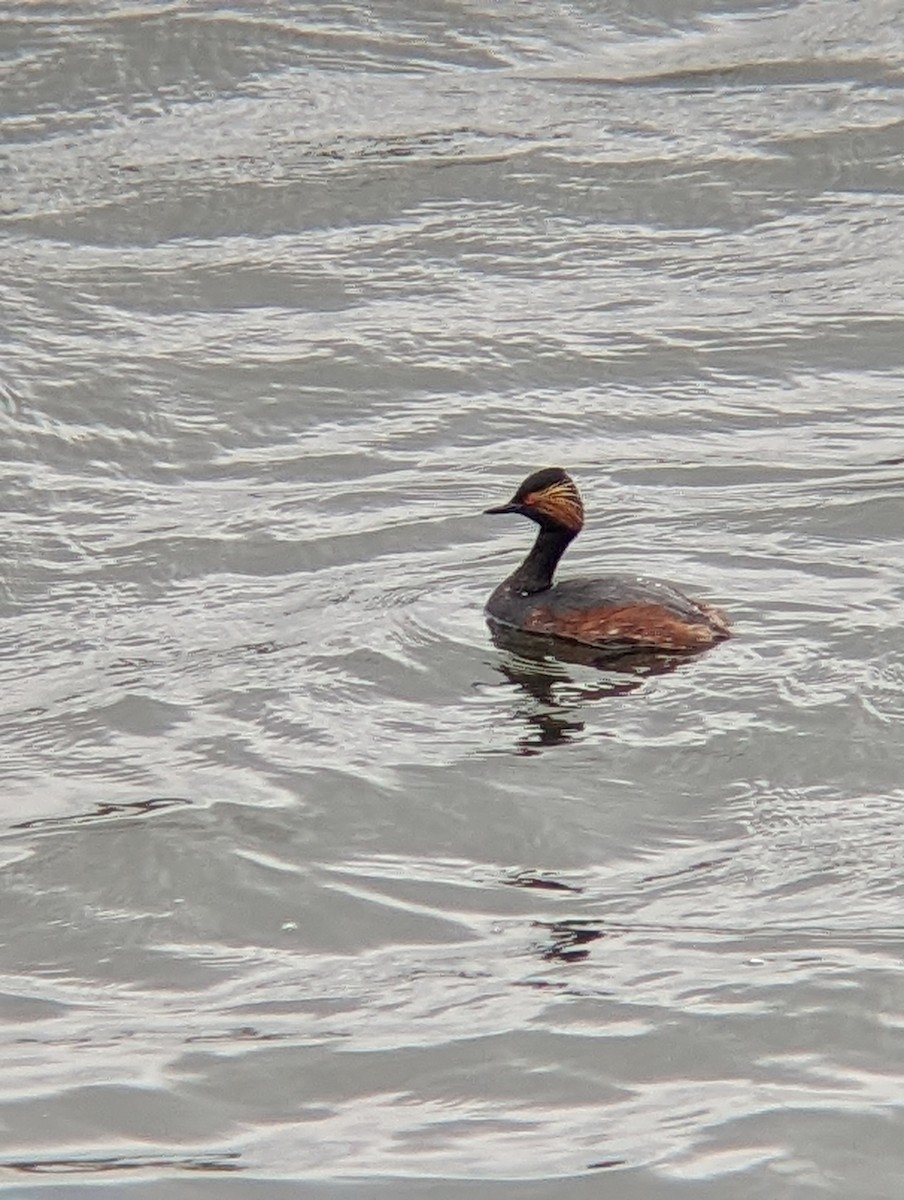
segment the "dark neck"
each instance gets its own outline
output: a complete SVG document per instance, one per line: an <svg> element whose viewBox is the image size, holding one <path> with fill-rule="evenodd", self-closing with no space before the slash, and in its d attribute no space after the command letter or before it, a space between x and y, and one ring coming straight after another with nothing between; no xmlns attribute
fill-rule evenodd
<svg viewBox="0 0 904 1200"><path fill-rule="evenodd" d="M551 586L556 566L563 553L576 534L572 531L560 526L541 528L531 550L523 562L509 578L508 582L513 591L528 593L543 591Z"/></svg>

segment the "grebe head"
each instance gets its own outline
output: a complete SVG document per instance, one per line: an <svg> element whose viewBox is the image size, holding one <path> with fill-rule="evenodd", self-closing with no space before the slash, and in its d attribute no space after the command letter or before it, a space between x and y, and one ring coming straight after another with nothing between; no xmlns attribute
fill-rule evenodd
<svg viewBox="0 0 904 1200"><path fill-rule="evenodd" d="M537 471L524 480L508 503L484 510L489 514L518 513L531 519L543 528L565 529L575 536L583 526L583 505L577 488L570 476L560 467L551 467Z"/></svg>

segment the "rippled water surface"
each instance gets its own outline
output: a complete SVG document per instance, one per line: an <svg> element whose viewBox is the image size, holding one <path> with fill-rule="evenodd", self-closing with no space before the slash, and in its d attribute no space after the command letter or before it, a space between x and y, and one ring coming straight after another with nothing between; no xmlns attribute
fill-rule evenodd
<svg viewBox="0 0 904 1200"><path fill-rule="evenodd" d="M898 1200L904 1163L904 745L904 487L904 22L886 0L419 3L20 1L4 6L0 299L0 472L3 487L0 1168L3 1196L489 1200L781 1200L818 1196ZM641 571L677 580L731 613L737 637L671 672L599 670L494 645L482 620L483 599L524 550L531 531L515 519L483 517L530 469L563 463L581 483L591 519L566 566Z"/></svg>

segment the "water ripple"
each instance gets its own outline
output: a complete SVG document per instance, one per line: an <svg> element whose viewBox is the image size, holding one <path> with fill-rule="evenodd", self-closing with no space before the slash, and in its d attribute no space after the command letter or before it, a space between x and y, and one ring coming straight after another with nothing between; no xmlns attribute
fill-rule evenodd
<svg viewBox="0 0 904 1200"><path fill-rule="evenodd" d="M0 562L0 733L5 769L0 977L4 1118L0 1171L15 1189L61 1174L70 1189L228 1187L242 1200L316 1181L375 1197L404 1178L432 1195L545 1195L551 1180L596 1196L606 1169L626 1195L897 1194L901 935L901 474L901 20L884 1L729 5L444 5L114 3L13 5L6 93L0 471L8 504ZM481 515L530 469L557 461L575 472L587 499L588 525L562 570L630 570L671 578L730 610L736 637L697 661L606 664L491 640L481 605L526 548L530 530Z"/></svg>

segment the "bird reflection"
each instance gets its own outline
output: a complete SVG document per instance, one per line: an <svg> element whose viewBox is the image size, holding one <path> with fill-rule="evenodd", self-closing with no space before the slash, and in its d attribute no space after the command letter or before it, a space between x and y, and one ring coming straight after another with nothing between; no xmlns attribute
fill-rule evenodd
<svg viewBox="0 0 904 1200"><path fill-rule="evenodd" d="M571 963L586 961L590 956L589 944L606 936L598 924L585 920L576 919L553 922L535 922L536 926L545 930L548 936L548 940L536 948L544 960Z"/></svg>
<svg viewBox="0 0 904 1200"><path fill-rule="evenodd" d="M588 703L628 694L640 688L649 677L672 672L688 655L634 649L617 651L528 634L490 622L491 639L504 656L495 664L500 674L526 697L526 702L518 706L512 715L528 729L516 742L516 751L523 756L536 755L547 749L575 741L586 728L579 710ZM567 663L596 669L606 673L588 682L581 682L567 671Z"/></svg>

